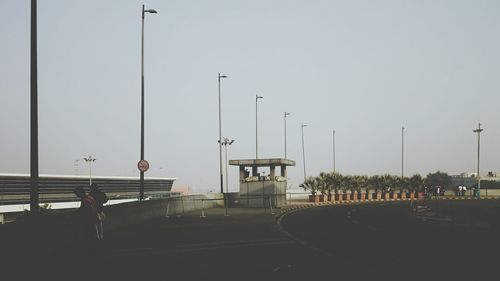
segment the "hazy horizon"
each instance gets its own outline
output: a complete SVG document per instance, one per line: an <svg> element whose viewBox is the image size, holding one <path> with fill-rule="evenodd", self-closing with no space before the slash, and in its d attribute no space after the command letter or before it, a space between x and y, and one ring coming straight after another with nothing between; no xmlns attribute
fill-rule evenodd
<svg viewBox="0 0 500 281"><path fill-rule="evenodd" d="M99 176L140 176L136 166L140 156L140 93L141 5L157 10L159 14L145 14L145 158L151 165L145 177L177 177L175 185L188 186L195 191L219 190L218 73L229 76L221 82L222 112L222 136L236 140L228 149L228 159L250 159L255 157L255 94L265 97L258 102L259 122L259 158L282 158L284 154L284 111L292 113L287 118L287 155L298 164L288 169L289 185L295 188L303 181L301 123L309 125L304 130L307 175L333 170L332 131L336 130L336 170L344 174L401 174L401 127L405 126L404 143L404 175L427 174L438 170L452 174L477 171L477 134L472 132L481 122L481 174L500 171L499 69L500 61L500 1L262 1L195 1L145 1L91 0L85 1L39 0L38 5L39 164L41 174L75 174L75 160L79 159L79 175L88 174L88 164L82 159L90 154L97 159L92 166L92 174ZM0 6L0 127L2 133L0 173L29 173L30 101L30 1L2 0ZM238 169L229 165L229 191L238 191Z"/></svg>

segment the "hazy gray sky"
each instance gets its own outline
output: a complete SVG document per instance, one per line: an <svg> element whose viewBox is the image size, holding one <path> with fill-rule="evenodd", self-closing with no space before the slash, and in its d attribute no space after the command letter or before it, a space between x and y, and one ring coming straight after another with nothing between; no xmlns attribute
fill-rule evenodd
<svg viewBox="0 0 500 281"><path fill-rule="evenodd" d="M302 179L301 122L309 125L304 129L307 171L311 175L332 170L332 130L336 130L337 170L346 174L401 174L401 126L405 126L405 174L425 174L439 170L453 174L476 170L477 137L472 131L480 121L485 128L481 139L481 171L500 171L500 121L498 111L500 103L500 1L371 1L214 0L210 1L38 0L39 118L40 173L75 174L74 161L80 159L79 174L88 174L88 167L82 158L90 154L98 159L92 169L94 175L139 176L136 165L140 155L140 73L141 5L156 9L160 14L147 14L145 25L145 156L152 166L145 176L177 176L177 185L188 185L195 191L219 190L218 109L217 72L228 75L222 84L222 135L237 140L228 150L230 159L255 158L255 94L265 96L259 103L259 157L264 158L284 157L283 112L288 111L288 158L297 161L297 166L289 170L289 183L296 188ZM0 0L0 172L29 173L29 68L30 0ZM237 190L237 167L229 167L230 190Z"/></svg>

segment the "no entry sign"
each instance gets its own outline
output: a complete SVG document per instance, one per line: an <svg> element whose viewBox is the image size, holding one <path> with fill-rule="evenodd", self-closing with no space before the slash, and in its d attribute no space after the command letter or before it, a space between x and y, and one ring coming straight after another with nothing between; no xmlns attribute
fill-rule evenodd
<svg viewBox="0 0 500 281"><path fill-rule="evenodd" d="M140 160L137 165L138 169L142 172L146 172L149 168L149 163L145 160Z"/></svg>

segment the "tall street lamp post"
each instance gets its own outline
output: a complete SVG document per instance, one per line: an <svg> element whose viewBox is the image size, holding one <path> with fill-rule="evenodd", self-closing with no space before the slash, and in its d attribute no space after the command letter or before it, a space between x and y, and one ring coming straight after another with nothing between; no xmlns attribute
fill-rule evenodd
<svg viewBox="0 0 500 281"><path fill-rule="evenodd" d="M284 112L284 147L285 153L284 158L287 159L287 126L286 119L287 121L287 116L291 114L288 112Z"/></svg>
<svg viewBox="0 0 500 281"><path fill-rule="evenodd" d="M303 164L304 180L305 183L306 179L306 165L305 156L304 139L304 127L308 127L307 126L306 124L301 124L302 140L303 159Z"/></svg>
<svg viewBox="0 0 500 281"><path fill-rule="evenodd" d="M224 145L225 149L225 164L226 182L226 193L228 193L228 163L227 150L227 146L231 145L234 141L235 140L231 140L225 137L223 139L222 145Z"/></svg>
<svg viewBox="0 0 500 281"><path fill-rule="evenodd" d="M257 105L259 99L263 99L263 97L262 96L256 95L256 159L258 159L258 109L257 111L258 107Z"/></svg>
<svg viewBox="0 0 500 281"><path fill-rule="evenodd" d="M39 175L38 142L38 120L37 75L37 0L31 0L31 14L30 55L30 214L35 215L39 214Z"/></svg>
<svg viewBox="0 0 500 281"><path fill-rule="evenodd" d="M335 130L333 130L333 144L332 142L333 148L333 171L336 172L336 163L335 159L336 161L335 156Z"/></svg>
<svg viewBox="0 0 500 281"><path fill-rule="evenodd" d="M405 129L403 125L402 130L402 135L401 133L402 141L402 145L401 150L402 148L401 157L402 157L401 160L401 177L403 180L404 174L404 131Z"/></svg>
<svg viewBox="0 0 500 281"><path fill-rule="evenodd" d="M96 160L94 157L93 159L91 155L89 155L88 158L84 158L85 162L88 162L89 164L89 184L91 187L92 183L92 171L91 166L92 162L95 162Z"/></svg>
<svg viewBox="0 0 500 281"><path fill-rule="evenodd" d="M481 130L481 123L479 123L477 129L473 130L474 133L477 133L478 137L478 141L477 160L477 176L478 184L477 191L475 195L475 197L480 197L480 135L483 130L482 128Z"/></svg>
<svg viewBox="0 0 500 281"><path fill-rule="evenodd" d="M219 147L219 153L220 159L219 163L220 179L220 193L223 193L223 180L222 161L222 145L221 126L221 90L220 92L221 86L220 88L221 82L221 78L227 78L227 76L226 75L222 75L218 72L218 94L219 114L219 141L218 139Z"/></svg>
<svg viewBox="0 0 500 281"><path fill-rule="evenodd" d="M145 6L142 4L142 22L141 45L141 136L140 161L144 160L144 25L145 13L157 14L157 10L151 9L145 10ZM143 200L144 196L144 171L140 170L140 200Z"/></svg>

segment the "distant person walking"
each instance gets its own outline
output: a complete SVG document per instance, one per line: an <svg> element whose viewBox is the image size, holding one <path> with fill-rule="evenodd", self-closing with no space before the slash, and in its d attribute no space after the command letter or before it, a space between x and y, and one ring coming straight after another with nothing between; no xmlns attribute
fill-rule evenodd
<svg viewBox="0 0 500 281"><path fill-rule="evenodd" d="M95 224L95 229L96 237L99 241L103 239L103 222L105 219L105 215L103 211L103 206L107 201L108 203L108 198L105 193L100 190L99 189L97 184L93 183L90 188L90 194L88 194L94 198L96 202L97 214L97 220Z"/></svg>
<svg viewBox="0 0 500 281"><path fill-rule="evenodd" d="M78 187L73 191L77 197L81 199L80 206L77 213L78 219L81 229L83 251L88 254L93 253L96 238L95 231L95 225L97 221L97 203L94 197L89 194L87 195L82 187Z"/></svg>
<svg viewBox="0 0 500 281"><path fill-rule="evenodd" d="M463 186L463 195L466 196L467 194L466 195L467 187L465 186Z"/></svg>

